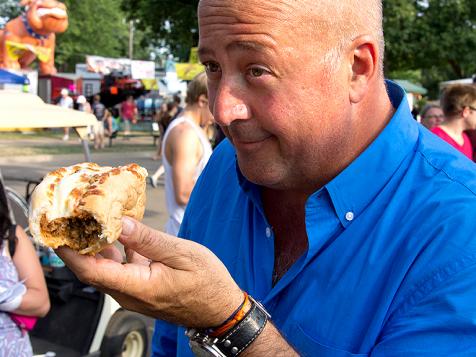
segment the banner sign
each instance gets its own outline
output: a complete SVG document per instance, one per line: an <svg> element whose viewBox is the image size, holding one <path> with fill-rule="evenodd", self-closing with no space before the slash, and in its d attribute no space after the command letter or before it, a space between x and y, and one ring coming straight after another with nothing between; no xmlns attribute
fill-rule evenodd
<svg viewBox="0 0 476 357"><path fill-rule="evenodd" d="M114 72L119 73L125 76L130 76L134 79L151 79L155 78L155 63L152 61L137 61L124 58L110 58L98 56L86 56L86 62L88 71L107 75Z"/></svg>

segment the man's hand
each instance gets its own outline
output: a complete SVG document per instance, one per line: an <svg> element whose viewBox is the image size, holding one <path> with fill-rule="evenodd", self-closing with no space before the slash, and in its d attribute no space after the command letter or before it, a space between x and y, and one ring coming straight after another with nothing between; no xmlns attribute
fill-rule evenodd
<svg viewBox="0 0 476 357"><path fill-rule="evenodd" d="M224 266L214 254L205 247L193 242L168 235L152 229L128 217L123 219L123 230L119 240L125 247L127 263L122 263L122 256L117 248L110 246L94 257L81 255L66 247L57 248L57 253L82 282L89 284L110 295L120 303L124 308L187 327L214 327L225 321L243 301L243 294Z"/></svg>

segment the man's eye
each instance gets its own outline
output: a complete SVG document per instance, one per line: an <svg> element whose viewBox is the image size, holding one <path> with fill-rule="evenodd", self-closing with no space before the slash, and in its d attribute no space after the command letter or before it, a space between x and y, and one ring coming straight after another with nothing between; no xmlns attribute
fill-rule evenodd
<svg viewBox="0 0 476 357"><path fill-rule="evenodd" d="M208 73L215 73L220 71L220 69L219 65L215 62L207 62L205 63L204 64L205 68Z"/></svg>
<svg viewBox="0 0 476 357"><path fill-rule="evenodd" d="M259 77L265 74L266 74L266 70L262 69L264 68L257 67L253 67L249 69L249 71L250 75L254 77Z"/></svg>

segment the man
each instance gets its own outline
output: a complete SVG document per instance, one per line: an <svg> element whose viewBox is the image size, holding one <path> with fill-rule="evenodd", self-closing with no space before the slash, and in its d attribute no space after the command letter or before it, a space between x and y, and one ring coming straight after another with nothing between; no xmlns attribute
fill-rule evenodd
<svg viewBox="0 0 476 357"><path fill-rule="evenodd" d="M94 149L103 149L105 146L105 127L107 124L108 133L111 133L111 128L112 124L110 118L110 114L106 119L106 109L104 105L101 101L100 95L95 94L93 98L92 111L96 118L97 122L93 129L94 133ZM108 123L105 123L107 119Z"/></svg>
<svg viewBox="0 0 476 357"><path fill-rule="evenodd" d="M205 73L200 73L190 83L187 90L186 105L180 116L170 123L162 140L163 166L165 173L165 194L169 218L166 224L165 231L170 234L177 235L183 218L184 212L194 185L204 168L212 152L211 146L206 134L206 129L212 122L213 118L208 107L207 80ZM157 172L152 176L153 186L157 186L156 179Z"/></svg>
<svg viewBox="0 0 476 357"><path fill-rule="evenodd" d="M105 114L106 109L104 105L101 101L101 99L100 95L95 94L93 98L92 110L94 115L96 116L97 120L102 122L104 120Z"/></svg>
<svg viewBox="0 0 476 357"><path fill-rule="evenodd" d="M179 235L196 241L181 240L152 230L135 221L124 219L121 241L127 248L129 264L121 264L120 252L110 249L101 254L109 259L81 257L67 249L59 249L61 256L80 278L112 294L123 306L191 329L186 337L183 329L162 322L156 326L154 355L191 356L188 335L195 350L219 351L226 356L358 356L472 355L476 353L476 240L476 176L474 164L440 145L435 137L413 120L403 89L383 79L382 9L380 1L248 0L201 0L199 4L200 58L207 68L210 108L229 139L218 146L193 191ZM241 291L262 302L272 318L268 322L264 310Z"/></svg>
<svg viewBox="0 0 476 357"><path fill-rule="evenodd" d="M464 131L476 129L476 86L472 85L454 85L444 89L441 100L442 107L446 117L446 121L432 129L432 132L448 143L469 158L473 160L473 148L469 135Z"/></svg>
<svg viewBox="0 0 476 357"><path fill-rule="evenodd" d="M69 96L69 90L65 88L63 88L60 93L61 97L57 105L64 108L73 109L73 105L74 105L73 99ZM64 130L64 135L62 140L64 141L68 141L69 139L69 127L65 127Z"/></svg>

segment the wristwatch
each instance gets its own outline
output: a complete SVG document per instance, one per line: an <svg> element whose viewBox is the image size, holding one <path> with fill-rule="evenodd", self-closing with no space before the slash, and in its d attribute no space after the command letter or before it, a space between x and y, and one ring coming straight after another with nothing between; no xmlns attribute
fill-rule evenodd
<svg viewBox="0 0 476 357"><path fill-rule="evenodd" d="M250 309L241 321L220 336L214 337L207 334L206 330L198 329L187 329L185 333L189 338L189 344L193 352L196 357L234 357L240 354L256 339L263 330L267 322L271 317L265 309L263 305L249 296L250 301L252 305Z"/></svg>

